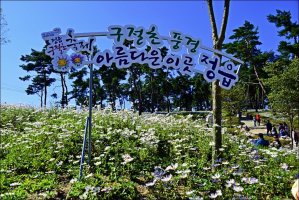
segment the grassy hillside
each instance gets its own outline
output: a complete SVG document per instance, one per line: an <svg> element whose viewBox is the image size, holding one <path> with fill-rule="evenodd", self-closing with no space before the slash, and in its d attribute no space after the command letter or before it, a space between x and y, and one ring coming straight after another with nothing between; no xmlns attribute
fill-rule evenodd
<svg viewBox="0 0 299 200"><path fill-rule="evenodd" d="M212 165L211 159L212 147L212 134L205 126L203 121L193 119L189 116L144 115L140 116L129 112L96 111L93 115L92 150L92 158L91 167L85 165L83 179L78 181L79 168L83 137L84 124L87 116L87 112L78 113L72 110L36 110L31 108L1 107L1 142L0 161L1 165L0 188L1 199L214 199L240 199L244 198L259 199L273 199L292 198L290 190L298 171L299 166L295 150L281 149L256 149L241 135L231 135L227 133L223 135L224 143L222 151L222 159L217 160L216 164Z"/></svg>

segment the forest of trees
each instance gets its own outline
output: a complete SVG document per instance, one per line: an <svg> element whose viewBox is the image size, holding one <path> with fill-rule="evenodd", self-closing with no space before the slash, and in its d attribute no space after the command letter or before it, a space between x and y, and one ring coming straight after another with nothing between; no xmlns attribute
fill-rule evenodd
<svg viewBox="0 0 299 200"><path fill-rule="evenodd" d="M223 44L221 48L227 52L244 61L239 74L239 82L230 90L222 90L223 108L233 115L245 109L261 109L267 104L274 109L285 111L289 114L299 107L298 103L299 89L298 61L299 51L299 27L298 22L293 22L290 12L277 10L275 14L267 16L268 21L277 27L278 34L281 38L277 53L270 51L262 51L259 46L263 43L259 39L258 27L246 20L243 25L233 30L233 34L228 37L228 43ZM132 102L132 108L138 112L171 111L179 107L182 110L211 110L211 95L212 89L211 84L206 81L200 73L192 76L181 75L178 71L165 69L152 69L145 65L135 63L126 69L117 69L115 65L96 68L93 73L93 105L110 106L114 109L126 107L125 102ZM89 91L89 69L86 67L78 71L73 70L69 73L56 72L51 65L51 58L45 54L45 46L42 51L32 50L31 55L23 55L20 60L25 63L19 67L30 73L19 80L30 82L25 93L32 95L37 94L40 98L40 105L45 107L49 98L55 98L58 106L65 107L73 98L77 105L87 106ZM61 87L60 94L55 93L51 94L48 89L52 86ZM164 56L170 52L164 46L161 51ZM125 45L133 49L131 41L126 41Z"/></svg>

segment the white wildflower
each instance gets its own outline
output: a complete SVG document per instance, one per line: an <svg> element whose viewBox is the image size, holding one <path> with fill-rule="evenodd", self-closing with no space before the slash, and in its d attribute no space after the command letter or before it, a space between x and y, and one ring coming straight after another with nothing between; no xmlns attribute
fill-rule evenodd
<svg viewBox="0 0 299 200"><path fill-rule="evenodd" d="M239 165L236 165L232 166L232 169L235 169L239 168Z"/></svg>
<svg viewBox="0 0 299 200"><path fill-rule="evenodd" d="M161 181L166 182L170 181L172 177L172 174L170 174L161 179Z"/></svg>
<svg viewBox="0 0 299 200"><path fill-rule="evenodd" d="M176 170L178 166L178 163L174 163L176 164L171 164L170 166L166 167L165 171L174 170Z"/></svg>
<svg viewBox="0 0 299 200"><path fill-rule="evenodd" d="M220 174L216 173L218 174L213 175L212 178L213 179L219 179L220 178Z"/></svg>
<svg viewBox="0 0 299 200"><path fill-rule="evenodd" d="M210 170L212 168L208 167L203 167L204 170Z"/></svg>
<svg viewBox="0 0 299 200"><path fill-rule="evenodd" d="M157 180L155 179L154 178L153 182L150 182L145 185L147 187L155 185L155 184Z"/></svg>
<svg viewBox="0 0 299 200"><path fill-rule="evenodd" d="M183 163L182 166L185 167L187 166L187 163Z"/></svg>
<svg viewBox="0 0 299 200"><path fill-rule="evenodd" d="M44 198L48 197L47 196L47 194L45 193L40 193L38 195L43 197Z"/></svg>
<svg viewBox="0 0 299 200"><path fill-rule="evenodd" d="M63 161L61 161L55 165L60 166L63 164Z"/></svg>
<svg viewBox="0 0 299 200"><path fill-rule="evenodd" d="M212 193L208 196L212 199L216 199L218 197L217 193Z"/></svg>
<svg viewBox="0 0 299 200"><path fill-rule="evenodd" d="M217 190L216 192L217 196L222 196L222 191L221 190Z"/></svg>
<svg viewBox="0 0 299 200"><path fill-rule="evenodd" d="M211 146L215 146L215 142L210 142L209 145Z"/></svg>
<svg viewBox="0 0 299 200"><path fill-rule="evenodd" d="M128 154L124 154L126 155L122 155L122 157L124 161L124 162L121 163L124 164L125 164L132 161L133 160L135 160Z"/></svg>
<svg viewBox="0 0 299 200"><path fill-rule="evenodd" d="M20 186L22 184L18 182L15 182L10 184L11 187Z"/></svg>
<svg viewBox="0 0 299 200"><path fill-rule="evenodd" d="M288 170L288 165L285 163L284 162L281 166L282 169L287 170Z"/></svg>
<svg viewBox="0 0 299 200"><path fill-rule="evenodd" d="M190 191L188 191L187 190L186 195L190 195L194 193L194 190Z"/></svg>
<svg viewBox="0 0 299 200"><path fill-rule="evenodd" d="M106 187L102 189L101 192L108 192L112 190L112 187Z"/></svg>
<svg viewBox="0 0 299 200"><path fill-rule="evenodd" d="M77 178L74 178L70 180L70 182L71 184L77 182L78 181Z"/></svg>
<svg viewBox="0 0 299 200"><path fill-rule="evenodd" d="M243 191L243 187L239 186L234 186L233 189L234 191L239 192Z"/></svg>
<svg viewBox="0 0 299 200"><path fill-rule="evenodd" d="M231 179L225 182L227 183L226 186L226 187L230 187L236 183L234 179Z"/></svg>
<svg viewBox="0 0 299 200"><path fill-rule="evenodd" d="M94 165L96 165L97 166L101 164L100 160L99 162L94 163Z"/></svg>
<svg viewBox="0 0 299 200"><path fill-rule="evenodd" d="M86 179L93 176L93 173L88 174L85 178L86 178Z"/></svg>
<svg viewBox="0 0 299 200"><path fill-rule="evenodd" d="M187 178L188 176L188 174L186 173L184 173L180 175L180 178Z"/></svg>

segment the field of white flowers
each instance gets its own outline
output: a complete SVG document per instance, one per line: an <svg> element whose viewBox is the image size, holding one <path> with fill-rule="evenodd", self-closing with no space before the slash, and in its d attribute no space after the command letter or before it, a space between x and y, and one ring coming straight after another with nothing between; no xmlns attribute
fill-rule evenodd
<svg viewBox="0 0 299 200"><path fill-rule="evenodd" d="M122 111L115 113L106 110L93 112L92 153L91 167L85 164L82 181L78 180L81 153L85 121L88 113L84 111L80 112L73 110L38 110L31 108L23 108L4 106L1 110L1 142L0 161L1 165L0 188L0 199L128 199L257 199L292 199L291 188L294 181L298 175L298 160L296 156L297 149L292 150L283 148L278 150L274 148L258 149L248 142L245 135L239 134L232 135L227 133L223 133L223 141L222 156L212 166L212 135L210 130L206 128L204 122L191 116L172 116L150 114L139 116L133 113Z"/></svg>

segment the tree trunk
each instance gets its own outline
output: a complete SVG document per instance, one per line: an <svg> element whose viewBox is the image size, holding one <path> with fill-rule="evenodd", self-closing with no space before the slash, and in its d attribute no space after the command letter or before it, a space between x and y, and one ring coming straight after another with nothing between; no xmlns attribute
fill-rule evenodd
<svg viewBox="0 0 299 200"><path fill-rule="evenodd" d="M47 92L47 83L45 82L47 82L46 78L46 74L44 72L44 107L46 108Z"/></svg>
<svg viewBox="0 0 299 200"><path fill-rule="evenodd" d="M92 90L94 91L92 97L92 104L95 105L96 105L96 102L98 97L97 93L96 86L95 84L92 85ZM94 78L93 81L94 82Z"/></svg>
<svg viewBox="0 0 299 200"><path fill-rule="evenodd" d="M261 96L261 100L262 102L261 101L262 105L262 109L266 108L265 107L264 98L264 92L262 90L261 94L262 92Z"/></svg>
<svg viewBox="0 0 299 200"><path fill-rule="evenodd" d="M134 102L134 111L135 109L135 105L138 110L138 114L141 115L142 113L142 96L141 91L142 93L142 89L141 82L139 85L136 81L138 75L136 74L134 74L133 69L131 69L131 73L133 77L133 81L134 91L138 101L138 107L135 102L136 101L132 101ZM138 77L139 83L140 81L140 77Z"/></svg>
<svg viewBox="0 0 299 200"><path fill-rule="evenodd" d="M170 111L170 104L169 95L167 95L167 113L171 112Z"/></svg>
<svg viewBox="0 0 299 200"><path fill-rule="evenodd" d="M212 110L213 114L213 128L214 136L213 134L215 146L215 151L213 152L214 156L212 157L217 158L219 154L219 148L221 148L222 142L221 124L222 118L222 102L221 89L219 85L219 81L218 80L212 83L213 108Z"/></svg>
<svg viewBox="0 0 299 200"><path fill-rule="evenodd" d="M112 95L113 101L113 110L116 110L116 98L114 94L112 94L113 96Z"/></svg>
<svg viewBox="0 0 299 200"><path fill-rule="evenodd" d="M212 155L212 162L214 163L215 160L220 156L219 153L219 148L221 148L222 144L221 122L222 118L222 106L221 89L219 85L219 81L217 79L216 81L212 83L213 108L213 120L214 128L213 126L214 144L214 149ZM229 12L230 0L225 0L224 4L224 8L221 27L219 38L218 35L217 26L214 13L213 4L212 0L207 0L209 14L212 31L213 47L218 50L222 50L222 45L225 38L225 35L227 24Z"/></svg>
<svg viewBox="0 0 299 200"><path fill-rule="evenodd" d="M103 98L101 96L100 101L101 110L103 107Z"/></svg>
<svg viewBox="0 0 299 200"><path fill-rule="evenodd" d="M141 115L142 113L142 94L141 87L140 85L138 99L139 102L138 107L138 114Z"/></svg>
<svg viewBox="0 0 299 200"><path fill-rule="evenodd" d="M123 109L125 109L126 104L125 103L125 99L124 97L122 103L123 101Z"/></svg>
<svg viewBox="0 0 299 200"><path fill-rule="evenodd" d="M142 83L140 79L141 78L139 74L138 80L139 84L138 85L138 102L139 100L138 107L138 114L141 115L142 113Z"/></svg>
<svg viewBox="0 0 299 200"><path fill-rule="evenodd" d="M289 133L291 137L291 142L292 140L291 145L291 149L293 149L294 144L292 130L293 132L294 127L293 129L294 116L292 113L289 117L290 126L289 131Z"/></svg>
<svg viewBox="0 0 299 200"><path fill-rule="evenodd" d="M138 101L138 104L139 105L140 100L139 95L137 84L135 78L133 78L133 82L134 88L135 91L134 91ZM134 99L133 103L134 101L133 106L135 111L135 106L137 109L137 106L135 102L136 102L136 99ZM138 110L139 110L139 106L138 106Z"/></svg>
<svg viewBox="0 0 299 200"><path fill-rule="evenodd" d="M258 105L258 98L259 94L258 96L259 92L258 86L257 85L255 92L255 109L257 113L259 108Z"/></svg>
<svg viewBox="0 0 299 200"><path fill-rule="evenodd" d="M253 67L255 75L259 83L259 85L260 85L262 90L265 95L266 95L266 92L261 80L260 80L255 64Z"/></svg>
<svg viewBox="0 0 299 200"><path fill-rule="evenodd" d="M150 73L150 77L151 91L151 105L150 103L151 107L151 113L154 113L155 110L154 105L154 97L153 82L153 75L151 71Z"/></svg>
<svg viewBox="0 0 299 200"><path fill-rule="evenodd" d="M249 83L247 88L246 95L246 113L248 110L249 105L250 106L249 91L250 86Z"/></svg>
<svg viewBox="0 0 299 200"><path fill-rule="evenodd" d="M44 107L46 108L47 92L47 86L45 86L44 91L45 89L44 96Z"/></svg>
<svg viewBox="0 0 299 200"><path fill-rule="evenodd" d="M43 89L41 90L40 101L40 106L42 109L43 105Z"/></svg>

